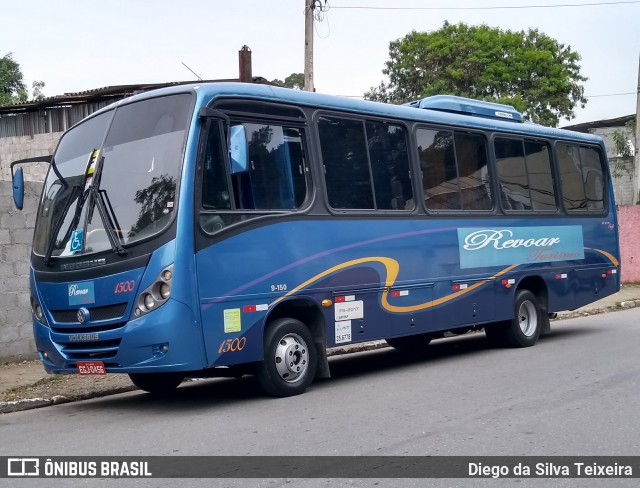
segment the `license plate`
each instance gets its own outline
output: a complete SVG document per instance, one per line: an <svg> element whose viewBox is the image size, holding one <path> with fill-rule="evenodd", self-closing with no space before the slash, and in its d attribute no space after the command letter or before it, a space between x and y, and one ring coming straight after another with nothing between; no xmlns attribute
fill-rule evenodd
<svg viewBox="0 0 640 488"><path fill-rule="evenodd" d="M77 362L77 366L79 375L103 376L106 375L106 369L103 362L99 361L95 361L93 362Z"/></svg>

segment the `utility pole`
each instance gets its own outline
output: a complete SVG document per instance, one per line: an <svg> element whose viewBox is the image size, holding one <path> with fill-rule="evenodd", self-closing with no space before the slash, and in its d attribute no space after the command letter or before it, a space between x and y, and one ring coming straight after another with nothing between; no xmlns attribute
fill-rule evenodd
<svg viewBox="0 0 640 488"><path fill-rule="evenodd" d="M305 45L304 82L304 90L314 92L313 73L313 14L314 0L305 0Z"/></svg>
<svg viewBox="0 0 640 488"><path fill-rule="evenodd" d="M640 199L640 126L640 56L639 54L638 73L637 98L636 103L635 128L635 141L634 146L635 150L634 163L634 190L632 203L635 205L639 203Z"/></svg>

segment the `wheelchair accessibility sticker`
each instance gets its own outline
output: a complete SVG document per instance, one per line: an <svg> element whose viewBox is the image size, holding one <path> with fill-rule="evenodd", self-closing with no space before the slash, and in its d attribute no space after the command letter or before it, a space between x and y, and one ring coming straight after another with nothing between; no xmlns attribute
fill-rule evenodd
<svg viewBox="0 0 640 488"><path fill-rule="evenodd" d="M72 232L70 240L70 252L72 253L81 252L83 245L83 229L77 229Z"/></svg>

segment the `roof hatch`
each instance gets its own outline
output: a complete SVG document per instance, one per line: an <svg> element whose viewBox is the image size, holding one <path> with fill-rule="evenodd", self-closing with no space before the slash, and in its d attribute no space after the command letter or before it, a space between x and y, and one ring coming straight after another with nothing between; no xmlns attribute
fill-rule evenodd
<svg viewBox="0 0 640 488"><path fill-rule="evenodd" d="M461 97L445 95L436 95L419 100L407 103L405 105L417 108L441 111L479 117L517 122L523 122L523 116L512 106L477 100Z"/></svg>

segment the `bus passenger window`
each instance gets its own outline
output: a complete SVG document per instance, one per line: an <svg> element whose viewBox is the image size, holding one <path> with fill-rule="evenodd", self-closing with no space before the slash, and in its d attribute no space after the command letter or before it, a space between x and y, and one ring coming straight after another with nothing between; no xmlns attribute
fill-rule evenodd
<svg viewBox="0 0 640 488"><path fill-rule="evenodd" d="M430 210L489 210L493 207L487 167L488 162L485 139L482 135L456 131L429 129L418 129L417 137L423 180L423 188L426 207Z"/></svg>
<svg viewBox="0 0 640 488"><path fill-rule="evenodd" d="M532 210L529 179L528 178L524 152L523 141L520 139L514 139L496 138L494 144L496 159L497 171L499 179L502 198L502 205L505 210Z"/></svg>
<svg viewBox="0 0 640 488"><path fill-rule="evenodd" d="M374 203L364 126L363 121L355 120L321 117L318 124L329 206L336 209L374 209Z"/></svg>
<svg viewBox="0 0 640 488"><path fill-rule="evenodd" d="M423 184L425 203L429 210L458 210L462 209L460 197L458 176L453 139L453 132L444 130L419 129L417 133L420 160L423 176Z"/></svg>
<svg viewBox="0 0 640 488"><path fill-rule="evenodd" d="M525 155L530 187L532 205L534 210L555 210L557 206L555 198L555 193L551 169L550 150L548 144L542 142L538 142L525 140Z"/></svg>
<svg viewBox="0 0 640 488"><path fill-rule="evenodd" d="M406 132L401 126L374 122L366 122L366 128L369 156L371 165L376 205L376 209L389 210L413 209L413 194L411 186L410 168L407 147Z"/></svg>
<svg viewBox="0 0 640 488"><path fill-rule="evenodd" d="M488 162L485 138L478 134L454 132L456 157L460 181L460 187L462 202L462 209L467 210L491 210L493 205L491 198L490 185L487 167Z"/></svg>
<svg viewBox="0 0 640 488"><path fill-rule="evenodd" d="M205 209L230 209L230 197L227 176L224 165L224 159L220 139L220 131L216 124L208 135L204 163L202 195L202 204Z"/></svg>
<svg viewBox="0 0 640 488"><path fill-rule="evenodd" d="M561 186L565 208L569 211L593 211L599 213L604 210L604 196L606 192L603 165L603 158L599 148L564 144L557 144L556 151L560 170Z"/></svg>
<svg viewBox="0 0 640 488"><path fill-rule="evenodd" d="M592 148L581 147L580 152L582 167L583 179L585 187L585 193L588 210L601 211L604 209L604 196L605 192L603 172L599 151Z"/></svg>
<svg viewBox="0 0 640 488"><path fill-rule="evenodd" d="M271 124L244 123L247 135L249 163L247 171L232 174L236 209L271 210L292 210L300 207L306 198L306 185L304 169L303 130Z"/></svg>

